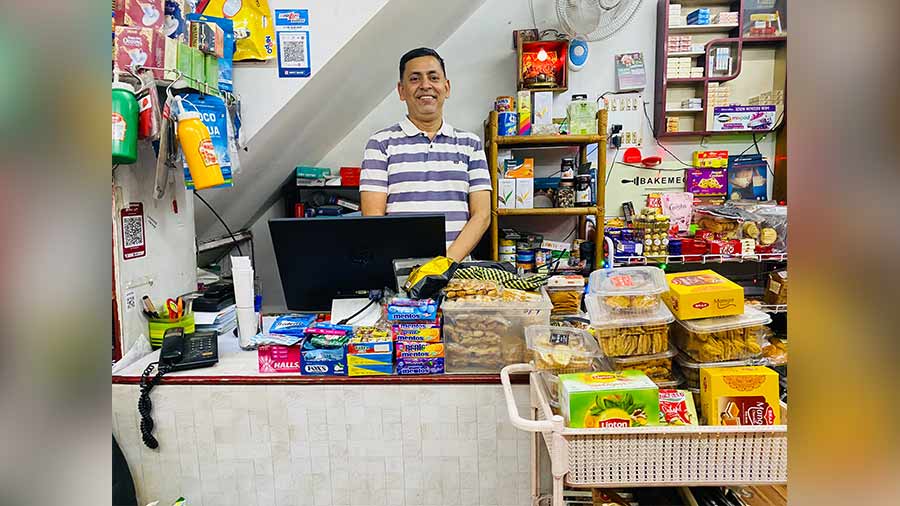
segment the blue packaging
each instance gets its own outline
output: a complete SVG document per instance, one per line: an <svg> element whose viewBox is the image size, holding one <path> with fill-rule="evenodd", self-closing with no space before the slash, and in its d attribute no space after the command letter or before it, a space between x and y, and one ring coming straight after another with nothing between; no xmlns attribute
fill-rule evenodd
<svg viewBox="0 0 900 506"><path fill-rule="evenodd" d="M682 256L682 240L679 238L670 238L668 245L668 254L671 256Z"/></svg>
<svg viewBox="0 0 900 506"><path fill-rule="evenodd" d="M498 115L498 135L503 136L515 136L518 132L518 113L512 112L500 112Z"/></svg>
<svg viewBox="0 0 900 506"><path fill-rule="evenodd" d="M427 358L425 359L400 359L397 361L396 372L399 375L419 375L440 374L444 374L444 358Z"/></svg>
<svg viewBox="0 0 900 506"><path fill-rule="evenodd" d="M211 95L203 95L199 93L190 93L183 96L185 111L196 111L200 113L202 123L208 128L225 183L214 188L225 188L233 186L233 179L230 155L228 145L227 107L221 98ZM186 189L194 190L194 185L186 161L184 161L183 168Z"/></svg>
<svg viewBox="0 0 900 506"><path fill-rule="evenodd" d="M305 339L301 348L301 359L300 363L302 375L313 376L347 376L346 346L330 347L318 347L312 344L311 340Z"/></svg>
<svg viewBox="0 0 900 506"><path fill-rule="evenodd" d="M709 8L699 8L688 14L687 19L687 23L691 25L705 25L710 24L710 12Z"/></svg>
<svg viewBox="0 0 900 506"><path fill-rule="evenodd" d="M162 30L167 37L178 40L187 43L185 12L184 11L184 2L180 0L165 0L165 18Z"/></svg>
<svg viewBox="0 0 900 506"><path fill-rule="evenodd" d="M437 320L437 303L432 299L415 299L399 298L395 297L389 303L387 307L387 319L389 322L404 321L427 321L429 322Z"/></svg>
<svg viewBox="0 0 900 506"><path fill-rule="evenodd" d="M305 331L308 326L315 321L317 315L283 315L276 318L268 330L268 334L274 334L301 337L305 336Z"/></svg>
<svg viewBox="0 0 900 506"><path fill-rule="evenodd" d="M221 91L233 92L233 56L235 48L234 31L234 25L233 20L200 14L191 13L185 16L186 21L201 21L214 23L220 27L224 33L223 46L223 57L218 59L218 86Z"/></svg>

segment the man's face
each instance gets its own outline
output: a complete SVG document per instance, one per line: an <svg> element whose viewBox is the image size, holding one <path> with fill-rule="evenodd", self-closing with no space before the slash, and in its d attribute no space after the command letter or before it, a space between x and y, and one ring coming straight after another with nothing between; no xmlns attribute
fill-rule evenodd
<svg viewBox="0 0 900 506"><path fill-rule="evenodd" d="M402 101L406 102L409 115L414 118L431 119L442 116L442 109L445 99L449 97L450 89L450 82L446 78L438 60L431 56L423 56L409 60L404 69L404 75L398 85L398 92Z"/></svg>

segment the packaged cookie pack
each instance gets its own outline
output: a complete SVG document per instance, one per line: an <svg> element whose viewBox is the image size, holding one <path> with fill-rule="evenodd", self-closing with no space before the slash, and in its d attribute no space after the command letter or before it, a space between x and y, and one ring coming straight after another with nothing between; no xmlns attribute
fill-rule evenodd
<svg viewBox="0 0 900 506"><path fill-rule="evenodd" d="M599 295L592 294L585 298L591 320L591 324L603 352L607 357L626 357L664 353L669 347L669 324L674 321L674 317L665 304L660 304L654 312L647 314L634 314L613 312L601 301Z"/></svg>
<svg viewBox="0 0 900 506"><path fill-rule="evenodd" d="M700 369L706 367L717 367L721 368L754 365L755 361L751 359L703 363L694 361L689 357L683 354L680 354L675 357L675 362L682 377L684 378L686 386L691 389L697 389L699 396L700 380Z"/></svg>
<svg viewBox="0 0 900 506"><path fill-rule="evenodd" d="M772 322L771 316L750 306L745 306L743 314L738 315L682 321L680 319L673 329L675 344L683 353L695 361L703 363L741 360L759 357L769 331L765 326Z"/></svg>
<svg viewBox="0 0 900 506"><path fill-rule="evenodd" d="M529 361L525 341L525 327L529 325L549 325L552 305L545 289L538 293L539 299L526 301L485 300L486 293L476 297L468 295L445 298L441 307L444 319L442 328L446 357L446 373L498 372L505 365Z"/></svg>
<svg viewBox="0 0 900 506"><path fill-rule="evenodd" d="M590 280L591 293L599 295L599 302L605 306L611 313L636 313L651 314L657 310L660 304L662 294L668 290L664 272L655 266L636 266L597 270L591 273Z"/></svg>
<svg viewBox="0 0 900 506"><path fill-rule="evenodd" d="M477 302L486 302L502 300L503 287L496 282L488 280L464 279L454 278L449 281L443 291L445 301L458 300L463 300Z"/></svg>
<svg viewBox="0 0 900 506"><path fill-rule="evenodd" d="M678 353L676 349L670 345L668 349L661 353L647 355L628 357L611 357L609 360L614 370L639 370L643 372L659 386L660 381L664 383L666 387L671 386L671 382L679 383L681 379L673 370L673 359Z"/></svg>
<svg viewBox="0 0 900 506"><path fill-rule="evenodd" d="M591 370L591 364L594 359L601 356L600 351L595 338L585 331L577 329L546 325L532 325L525 328L526 347L532 352L532 358L535 369L560 374L574 372L586 372Z"/></svg>

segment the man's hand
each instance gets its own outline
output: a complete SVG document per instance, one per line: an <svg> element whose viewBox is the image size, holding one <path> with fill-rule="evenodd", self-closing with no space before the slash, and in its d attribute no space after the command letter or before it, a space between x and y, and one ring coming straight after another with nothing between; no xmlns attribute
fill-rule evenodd
<svg viewBox="0 0 900 506"><path fill-rule="evenodd" d="M363 216L384 216L386 213L387 193L368 191L361 191L361 211Z"/></svg>
<svg viewBox="0 0 900 506"><path fill-rule="evenodd" d="M481 239L483 235L490 225L491 217L491 191L478 191L469 194L469 219L457 237L447 250L447 256L455 261L459 262L469 255Z"/></svg>

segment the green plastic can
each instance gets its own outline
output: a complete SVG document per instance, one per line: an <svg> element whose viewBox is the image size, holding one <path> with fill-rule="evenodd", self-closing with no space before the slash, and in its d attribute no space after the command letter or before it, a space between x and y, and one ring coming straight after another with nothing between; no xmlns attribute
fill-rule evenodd
<svg viewBox="0 0 900 506"><path fill-rule="evenodd" d="M137 161L137 144L139 108L134 89L130 84L122 82L112 82L112 162L116 164L131 164Z"/></svg>

